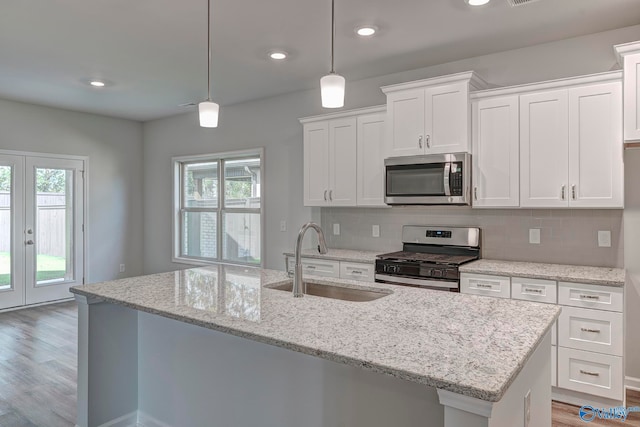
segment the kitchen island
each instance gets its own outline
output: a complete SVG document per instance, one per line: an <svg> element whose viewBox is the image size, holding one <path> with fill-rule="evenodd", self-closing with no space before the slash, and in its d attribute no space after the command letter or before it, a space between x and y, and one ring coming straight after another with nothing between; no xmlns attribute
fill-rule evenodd
<svg viewBox="0 0 640 427"><path fill-rule="evenodd" d="M285 272L221 265L73 287L79 306L78 427L143 425L148 426L306 426L393 426L504 427L524 426L528 415L531 426L551 426L550 329L560 310L554 306L389 285L323 278L316 281L347 287L379 291L386 295L373 301L356 302L309 296L294 299L290 293L270 288L290 280Z"/></svg>

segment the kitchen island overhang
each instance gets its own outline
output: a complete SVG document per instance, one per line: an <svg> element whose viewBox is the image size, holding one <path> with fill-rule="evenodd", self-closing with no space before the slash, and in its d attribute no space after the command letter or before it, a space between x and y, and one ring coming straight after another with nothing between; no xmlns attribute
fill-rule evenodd
<svg viewBox="0 0 640 427"><path fill-rule="evenodd" d="M559 312L558 307L368 283L339 280L324 280L344 286L392 290L392 294L371 302L350 302L310 296L295 300L289 293L267 288L288 279L284 272L224 265L208 267L76 287L72 290L79 300L79 426L99 426L119 418L148 416L160 420L166 425L230 425L204 423L212 410L218 417L237 400L257 400L250 390L262 390L261 400L268 396L288 403L272 416L273 425L328 425L329 417L350 421L345 425L366 425L358 418L370 413L379 423L385 419L376 408L405 419L405 425L453 425L457 413L478 418L475 425L500 426L499 419L511 414L524 421L524 394L531 389L531 416L550 424L550 400L549 331ZM269 408L254 404L243 411L247 423L252 411L257 415L270 413ZM219 396L207 405L196 397L204 394ZM360 404L355 396L370 396ZM433 415L431 420L424 419L426 409ZM414 424L414 417L421 418L423 424ZM252 359L240 364L248 353ZM398 417L394 425L404 425ZM340 407L338 401L351 403Z"/></svg>

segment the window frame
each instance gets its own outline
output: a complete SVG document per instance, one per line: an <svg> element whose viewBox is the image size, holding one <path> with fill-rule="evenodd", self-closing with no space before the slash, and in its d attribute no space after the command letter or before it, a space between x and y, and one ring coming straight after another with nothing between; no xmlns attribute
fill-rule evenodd
<svg viewBox="0 0 640 427"><path fill-rule="evenodd" d="M175 156L171 158L173 175L172 180L172 262L197 266L213 265L222 263L235 265L259 267L264 268L265 262L265 214L264 179L265 175L264 154L264 148L260 148L187 156ZM218 162L218 199L216 208L189 208L189 211L198 212L210 212L215 211L216 217L216 259L211 258L186 256L182 255L183 235L183 221L182 217L185 194L183 183L184 176L182 172L185 164L207 162ZM223 219L225 213L256 213L260 215L260 263L256 264L224 259L222 244L224 229ZM260 160L260 171L259 175L260 185L259 193L260 201L260 208L225 208L225 194L226 190L224 178L225 161L239 160L258 156Z"/></svg>

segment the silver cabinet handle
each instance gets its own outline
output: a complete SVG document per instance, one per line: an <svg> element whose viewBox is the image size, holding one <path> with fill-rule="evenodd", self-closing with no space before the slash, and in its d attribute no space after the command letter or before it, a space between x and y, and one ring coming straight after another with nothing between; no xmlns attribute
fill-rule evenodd
<svg viewBox="0 0 640 427"><path fill-rule="evenodd" d="M592 329L586 328L581 328L581 331L585 332L594 333L601 333L601 330Z"/></svg>
<svg viewBox="0 0 640 427"><path fill-rule="evenodd" d="M355 274L360 274L358 275L362 274L362 271L358 270L352 270L352 272L350 273Z"/></svg>
<svg viewBox="0 0 640 427"><path fill-rule="evenodd" d="M580 369L582 370L578 371L582 374L591 376L595 376L597 377L601 375L598 373L591 372Z"/></svg>
<svg viewBox="0 0 640 427"><path fill-rule="evenodd" d="M327 190L324 190L324 200L327 201Z"/></svg>
<svg viewBox="0 0 640 427"><path fill-rule="evenodd" d="M33 230L31 229L27 229L26 232L28 235L32 235L33 234Z"/></svg>
<svg viewBox="0 0 640 427"><path fill-rule="evenodd" d="M424 148L423 147L423 136L421 135L419 135L418 140L418 144L420 149Z"/></svg>
<svg viewBox="0 0 640 427"><path fill-rule="evenodd" d="M572 199L575 200L576 200L576 186L574 183L572 186Z"/></svg>
<svg viewBox="0 0 640 427"><path fill-rule="evenodd" d="M492 285L487 284L477 283L476 286L477 288L482 289L491 289L493 288Z"/></svg>
<svg viewBox="0 0 640 427"><path fill-rule="evenodd" d="M307 265L306 267L305 265L305 268L310 269L316 269L316 266L311 265Z"/></svg>
<svg viewBox="0 0 640 427"><path fill-rule="evenodd" d="M523 291L525 293L531 293L542 294L542 289L524 288Z"/></svg>
<svg viewBox="0 0 640 427"><path fill-rule="evenodd" d="M563 183L561 190L561 199L564 200L565 200L565 187L566 187Z"/></svg>
<svg viewBox="0 0 640 427"><path fill-rule="evenodd" d="M474 188L474 197L477 202L478 199L478 188L476 185Z"/></svg>
<svg viewBox="0 0 640 427"><path fill-rule="evenodd" d="M431 148L430 139L430 135L427 135L426 138L426 142L427 148Z"/></svg>
<svg viewBox="0 0 640 427"><path fill-rule="evenodd" d="M332 190L329 190L329 200L332 201Z"/></svg>
<svg viewBox="0 0 640 427"><path fill-rule="evenodd" d="M27 240L26 243L28 245L34 245L34 241L32 240Z"/></svg>
<svg viewBox="0 0 640 427"><path fill-rule="evenodd" d="M600 296L594 295L587 295L581 294L580 297L582 299L600 300Z"/></svg>

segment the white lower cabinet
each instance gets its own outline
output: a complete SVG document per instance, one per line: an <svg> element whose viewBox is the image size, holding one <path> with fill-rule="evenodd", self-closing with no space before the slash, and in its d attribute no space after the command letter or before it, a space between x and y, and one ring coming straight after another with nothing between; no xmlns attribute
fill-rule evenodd
<svg viewBox="0 0 640 427"><path fill-rule="evenodd" d="M319 258L302 257L303 275L311 275L336 278L356 280L370 282L374 282L374 273L375 267L373 263L365 263L331 260L327 260ZM293 274L295 267L295 257L286 256L287 269L290 274Z"/></svg>
<svg viewBox="0 0 640 427"><path fill-rule="evenodd" d="M563 400L562 389L586 394L585 399L594 402L594 396L621 401L624 397L624 326L623 299L624 289L597 285L518 277L497 276L471 273L461 273L461 293L491 296L562 305L562 311L558 320L552 327L551 366L551 385L558 388L559 395L554 394L554 399Z"/></svg>
<svg viewBox="0 0 640 427"><path fill-rule="evenodd" d="M348 279L372 282L374 279L374 274L375 268L374 264L370 264L347 262L340 261L340 272L339 277L343 279Z"/></svg>
<svg viewBox="0 0 640 427"><path fill-rule="evenodd" d="M603 354L569 348L558 347L558 387L612 399L623 400L624 396L623 371L622 357Z"/></svg>

